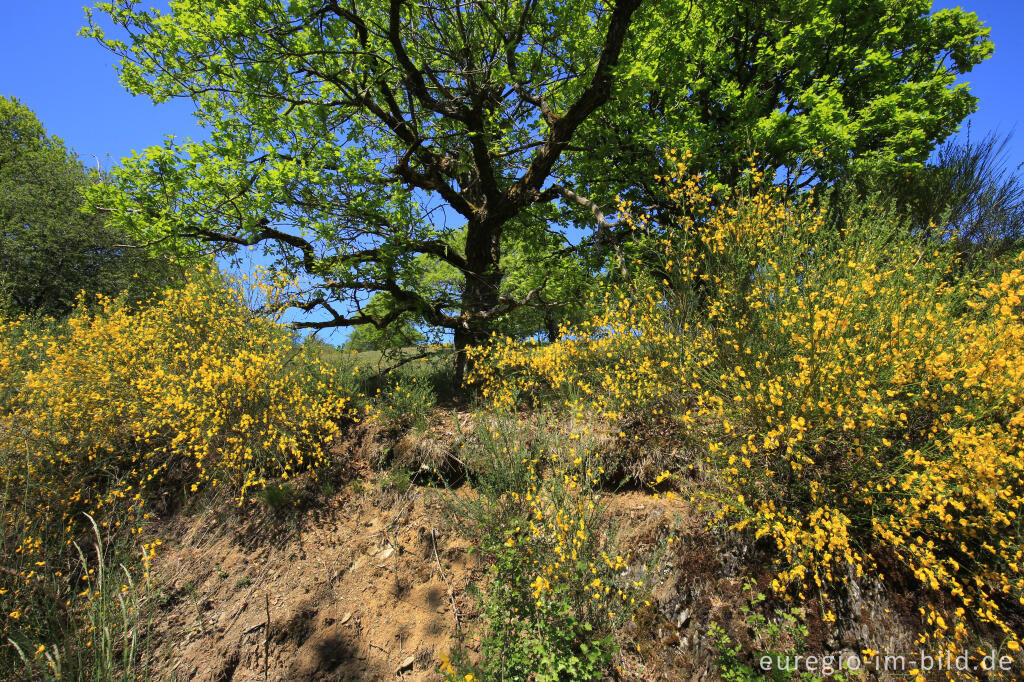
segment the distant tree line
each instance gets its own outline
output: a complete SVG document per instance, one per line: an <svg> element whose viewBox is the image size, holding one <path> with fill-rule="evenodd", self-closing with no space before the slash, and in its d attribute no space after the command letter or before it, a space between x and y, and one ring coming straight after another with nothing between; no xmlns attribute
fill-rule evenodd
<svg viewBox="0 0 1024 682"><path fill-rule="evenodd" d="M103 179L99 172L88 170L58 137L48 135L34 113L19 100L0 96L0 302L11 311L61 316L69 312L81 293L91 302L97 294L138 300L171 281L176 269L167 259L140 248L136 239L98 213L85 210L83 190Z"/></svg>

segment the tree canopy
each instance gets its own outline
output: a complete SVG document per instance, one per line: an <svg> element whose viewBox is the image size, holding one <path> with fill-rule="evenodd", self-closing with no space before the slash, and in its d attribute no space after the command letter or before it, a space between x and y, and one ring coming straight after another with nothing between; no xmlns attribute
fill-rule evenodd
<svg viewBox="0 0 1024 682"><path fill-rule="evenodd" d="M114 295L124 293L136 297L147 294L170 277L169 264L152 258L144 251L136 247L125 233L106 222L102 216L84 212L83 190L96 181L96 173L90 173L58 137L49 135L33 112L18 100L0 96L0 294L18 311L62 316L70 310L80 293Z"/></svg>
<svg viewBox="0 0 1024 682"><path fill-rule="evenodd" d="M128 0L97 5L130 33L131 41L105 40L107 46L123 55L122 80L130 90L161 100L177 96L192 98L211 139L156 148L128 162L119 176L121 195L111 201L139 232L158 236L168 233L234 245L269 244L283 270L316 278L297 307L327 315L299 326L318 327L367 323L383 326L412 311L430 325L452 329L457 348L484 339L493 319L537 297L533 290L518 301L500 296L503 227L526 208L561 196L550 184L577 129L610 95L615 66L639 0L478 3L413 4L399 0L345 3L193 0L175 3L169 15L137 10ZM421 273L415 257L425 254L458 270L464 276L459 299L423 297L416 286ZM361 308L369 295L385 293L393 303L387 315L376 316ZM453 222L465 231L464 243L455 249L443 239ZM104 39L102 31L93 24L91 35Z"/></svg>
<svg viewBox="0 0 1024 682"><path fill-rule="evenodd" d="M233 247L262 244L275 256L280 271L298 277L294 306L313 314L296 326L315 328L369 324L379 327L410 319L453 332L457 349L481 341L516 309L531 308L537 324L550 328L544 314L578 291L573 283L582 258L598 258L629 237L607 220L617 195L646 201L669 148L693 149L696 169L733 183L753 151L769 177L781 172L793 190L866 164L917 164L971 112L975 100L954 79L991 53L986 30L972 14L953 9L930 14L930 1L862 0L827 2L729 0L701 3L667 0L521 0L506 3L386 0L242 0L179 0L167 14L142 9L132 0L96 4L129 38L108 37L96 20L85 30L121 56L121 80L129 90L160 100L190 97L208 140L174 142L130 158L94 201L115 211L123 225L145 239L187 238ZM438 270L454 273L456 282L437 287ZM568 239L573 224L591 227L583 238Z"/></svg>
<svg viewBox="0 0 1024 682"><path fill-rule="evenodd" d="M864 172L900 175L919 169L936 145L953 133L978 104L967 85L955 81L993 53L988 29L975 14L959 8L931 11L931 0L778 1L724 0L703 3L673 2L664 11L644 13L634 29L626 52L644 56L624 63L615 105L597 112L580 133L582 146L595 151L578 174L583 187L594 199L622 194L641 203L655 203L655 175L666 175L665 151L675 149L690 152L689 171L706 174L709 180L731 188L751 166L766 180L783 185L790 193Z"/></svg>

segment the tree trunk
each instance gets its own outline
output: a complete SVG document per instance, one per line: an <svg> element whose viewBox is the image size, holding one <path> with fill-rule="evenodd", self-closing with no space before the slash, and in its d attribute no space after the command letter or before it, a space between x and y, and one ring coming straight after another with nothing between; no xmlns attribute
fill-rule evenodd
<svg viewBox="0 0 1024 682"><path fill-rule="evenodd" d="M503 274L500 269L500 239L502 223L494 219L471 223L467 226L465 283L462 300L462 322L454 331L455 362L454 371L456 383L460 386L472 368L468 355L468 348L484 343L490 335L494 311L499 303L500 286Z"/></svg>
<svg viewBox="0 0 1024 682"><path fill-rule="evenodd" d="M454 330L454 343L455 351L453 372L454 371L455 385L461 387L468 373L471 369L468 354L468 350L470 346L474 345L468 330L460 327Z"/></svg>
<svg viewBox="0 0 1024 682"><path fill-rule="evenodd" d="M543 318L545 330L548 336L549 342L553 343L559 340L560 330L558 321L550 309L546 309L544 313Z"/></svg>

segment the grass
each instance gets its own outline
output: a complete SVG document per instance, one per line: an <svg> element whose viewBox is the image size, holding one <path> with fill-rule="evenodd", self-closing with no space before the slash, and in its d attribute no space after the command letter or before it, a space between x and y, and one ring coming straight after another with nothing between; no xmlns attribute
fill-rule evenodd
<svg viewBox="0 0 1024 682"><path fill-rule="evenodd" d="M18 676L24 679L82 679L125 682L149 678L148 640L151 625L144 611L148 600L146 578L140 579L128 564L118 563L119 555L105 544L98 524L90 515L88 519L92 529L92 554L75 542L74 546L81 566L84 604L79 606L80 615L88 626L85 630L85 647L81 643L57 642L28 647L9 637L7 641L22 665L10 664L9 671L18 670ZM69 635L79 637L79 632Z"/></svg>

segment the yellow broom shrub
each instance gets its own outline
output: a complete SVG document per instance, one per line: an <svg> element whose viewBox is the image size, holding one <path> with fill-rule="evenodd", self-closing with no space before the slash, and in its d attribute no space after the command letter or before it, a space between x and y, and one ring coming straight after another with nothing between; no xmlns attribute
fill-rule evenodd
<svg viewBox="0 0 1024 682"><path fill-rule="evenodd" d="M479 352L477 378L487 399L504 407L530 396L559 396L577 414L621 416L621 405L674 405L673 414L706 442L706 462L717 471L726 491L713 500L718 520L774 540L779 557L775 591L799 599L819 598L826 623L838 618L833 605L849 580L895 570L919 584L921 644L939 652L992 646L1020 660L1024 605L1024 540L1020 518L1024 489L1024 257L979 272L958 260L955 239L937 240L915 235L887 214L868 207L838 227L826 227L824 212L810 203L785 202L768 191L714 206L685 169L685 159L676 159L677 170L663 181L682 218L672 225L655 225L623 206L621 212L650 250L661 282L641 286L639 294L609 291L610 310L547 346L500 339Z"/></svg>
<svg viewBox="0 0 1024 682"><path fill-rule="evenodd" d="M294 341L278 321L251 313L241 288L227 286L217 277L197 273L182 288L169 291L135 311L105 299L95 308L80 307L64 324L23 318L0 320L0 502L0 556L5 570L0 575L0 643L10 637L31 649L54 629L52 607L73 600L79 589L71 543L92 534L85 512L93 516L109 547L139 532L147 498L167 493L173 496L205 489L223 489L240 504L253 490L327 463L327 447L339 429L338 420L350 414L351 376Z"/></svg>

